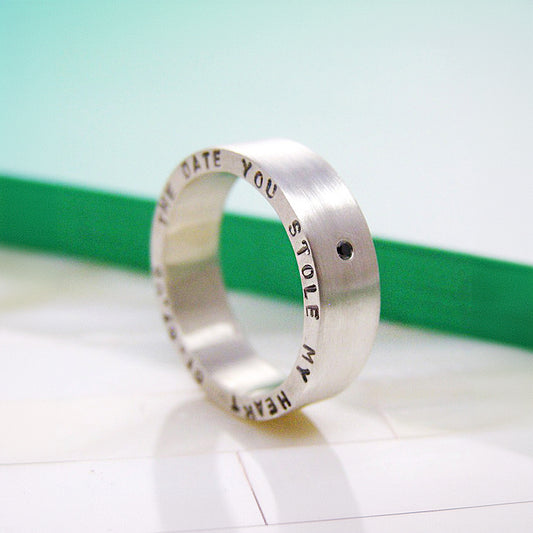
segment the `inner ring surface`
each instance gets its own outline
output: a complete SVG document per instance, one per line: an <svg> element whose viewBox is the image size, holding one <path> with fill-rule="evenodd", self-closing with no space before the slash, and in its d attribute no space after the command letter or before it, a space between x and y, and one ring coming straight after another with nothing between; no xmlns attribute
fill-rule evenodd
<svg viewBox="0 0 533 533"><path fill-rule="evenodd" d="M257 355L243 332L230 307L221 272L219 257L220 229L224 206L228 194L237 177L227 172L206 173L193 179L182 188L169 213L169 220L164 241L163 262L166 272L166 288L173 314L178 324L186 359L193 358L203 371L221 387L237 394L255 395L276 387L286 379L281 372Z"/></svg>

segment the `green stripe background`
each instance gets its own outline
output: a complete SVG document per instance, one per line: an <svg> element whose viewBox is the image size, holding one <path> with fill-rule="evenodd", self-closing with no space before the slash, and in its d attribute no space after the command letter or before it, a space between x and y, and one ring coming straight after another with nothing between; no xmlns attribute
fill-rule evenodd
<svg viewBox="0 0 533 533"><path fill-rule="evenodd" d="M389 320L502 342L533 349L533 267L507 262L376 238L375 243L380 272L382 295L382 318ZM155 201L112 193L4 176L0 176L0 242L84 258L149 272L149 239L151 222ZM282 225L278 221L228 214L224 218L221 236L221 260L227 286L236 289L301 301L301 287L292 251Z"/></svg>

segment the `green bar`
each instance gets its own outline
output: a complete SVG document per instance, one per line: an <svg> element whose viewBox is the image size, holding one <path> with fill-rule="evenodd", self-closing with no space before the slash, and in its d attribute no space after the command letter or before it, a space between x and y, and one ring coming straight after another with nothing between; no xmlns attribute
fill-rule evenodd
<svg viewBox="0 0 533 533"><path fill-rule="evenodd" d="M388 319L511 344L533 349L533 267L435 249L376 239L375 244L379 262L382 282L382 316Z"/></svg>
<svg viewBox="0 0 533 533"><path fill-rule="evenodd" d="M155 201L63 185L9 178L0 176L0 242L13 245L28 247L95 260L118 265L149 270L148 246L152 213Z"/></svg>
<svg viewBox="0 0 533 533"><path fill-rule="evenodd" d="M533 267L379 239L375 239L381 278L382 298L382 318L502 342L533 349ZM0 176L0 242L75 256L145 271L149 271L149 237L151 220L155 201L57 184L46 183ZM300 301L302 296L295 260L283 227L278 221L229 214L224 217L221 235L221 260L226 283L231 288Z"/></svg>
<svg viewBox="0 0 533 533"><path fill-rule="evenodd" d="M374 239L379 264L381 287L381 316L385 319L508 343L533 349L533 267L380 239ZM287 297L298 302L302 299L300 282L293 253L283 227L279 222L232 215L224 220L222 235L222 262L228 286L258 293Z"/></svg>

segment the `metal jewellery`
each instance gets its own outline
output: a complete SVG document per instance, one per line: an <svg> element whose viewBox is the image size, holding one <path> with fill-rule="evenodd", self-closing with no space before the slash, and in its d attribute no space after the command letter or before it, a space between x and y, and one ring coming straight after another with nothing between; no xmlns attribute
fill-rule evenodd
<svg viewBox="0 0 533 533"><path fill-rule="evenodd" d="M306 404L329 397L348 386L362 367L371 349L379 318L380 300L378 266L371 235L359 207L335 171L320 157L302 145L289 140L269 140L202 150L189 156L171 174L160 197L153 220L151 246L152 269L165 323L170 337L184 358L187 368L213 401L237 416L257 420L266 420L278 417ZM283 223L296 257L302 284L303 312L303 338L294 366L287 376L257 356L232 315L221 276L218 257L219 231L225 199L232 184L239 178L246 181L268 200Z"/></svg>

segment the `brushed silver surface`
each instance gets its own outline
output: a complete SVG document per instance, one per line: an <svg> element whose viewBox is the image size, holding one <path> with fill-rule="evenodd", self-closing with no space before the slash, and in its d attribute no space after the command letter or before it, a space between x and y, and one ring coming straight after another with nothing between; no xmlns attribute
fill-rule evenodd
<svg viewBox="0 0 533 533"><path fill-rule="evenodd" d="M288 140L276 139L202 150L183 160L170 175L159 200L153 220L151 244L151 263L163 316L168 332L194 378L203 386L209 398L235 415L256 420L272 419L309 403L332 396L349 385L361 369L371 349L379 322L380 299L378 265L370 232L358 205L332 167L320 157L302 145ZM304 315L301 347L292 370L287 376L256 355L231 312L222 280L218 258L219 232L225 199L234 181L243 178L270 202L283 224L294 251L301 277Z"/></svg>

